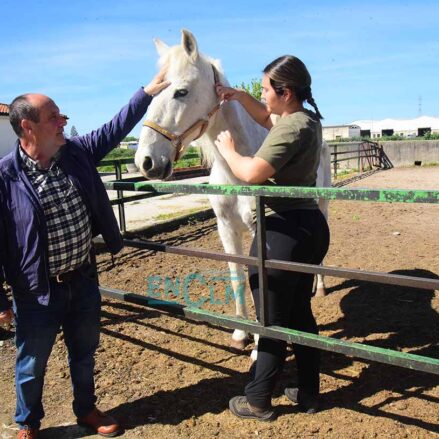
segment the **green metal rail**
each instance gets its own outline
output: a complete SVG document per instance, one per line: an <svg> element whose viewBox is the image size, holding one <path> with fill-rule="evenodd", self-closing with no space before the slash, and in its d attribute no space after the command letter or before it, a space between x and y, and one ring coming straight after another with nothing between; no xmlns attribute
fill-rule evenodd
<svg viewBox="0 0 439 439"><path fill-rule="evenodd" d="M340 340L334 338L312 334L290 329L273 326L263 326L254 321L212 312L198 308L186 306L175 302L160 300L151 297L130 293L120 290L100 287L101 293L107 297L157 309L173 314L181 315L193 320L216 324L231 329L240 329L252 333L257 333L262 335L312 347L328 351L393 365L435 374L439 374L439 359L432 358L358 343Z"/></svg>
<svg viewBox="0 0 439 439"><path fill-rule="evenodd" d="M279 186L265 186L253 185L249 186L227 185L197 184L159 183L111 181L105 183L106 190L118 190L147 192L170 193L205 194L236 196L236 195L278 197L315 198L322 198L330 200L340 200L386 202L423 203L439 203L439 190L384 189L356 189L334 188L301 187Z"/></svg>

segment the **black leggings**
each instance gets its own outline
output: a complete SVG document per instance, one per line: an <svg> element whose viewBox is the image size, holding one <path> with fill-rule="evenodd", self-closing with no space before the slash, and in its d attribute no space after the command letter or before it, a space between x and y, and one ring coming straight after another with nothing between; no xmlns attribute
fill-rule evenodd
<svg viewBox="0 0 439 439"><path fill-rule="evenodd" d="M266 223L267 258L315 264L321 263L329 247L329 229L325 218L320 210L303 210L298 209L267 216ZM300 273L274 269L267 269L268 287L268 324L318 334L317 324L311 310L311 300L313 280L313 274ZM261 336L258 347L258 356L254 369L254 378L244 389L250 405L263 408L271 405L271 398L277 379L283 368L286 356L286 342ZM298 374L298 387L309 394L317 395L319 391L320 354L318 350L301 345L293 344ZM249 267L249 280L257 312L259 312L259 284L257 267ZM257 244L255 239L251 245L250 256L257 256Z"/></svg>

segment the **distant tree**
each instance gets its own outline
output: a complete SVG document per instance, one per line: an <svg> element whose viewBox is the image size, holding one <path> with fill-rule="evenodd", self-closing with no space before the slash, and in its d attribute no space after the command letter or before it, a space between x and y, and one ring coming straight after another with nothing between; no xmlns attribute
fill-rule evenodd
<svg viewBox="0 0 439 439"><path fill-rule="evenodd" d="M71 126L70 137L78 136L78 133L76 128L73 124L72 128Z"/></svg>
<svg viewBox="0 0 439 439"><path fill-rule="evenodd" d="M139 139L133 136L128 136L124 138L123 141L125 142L134 141L138 141Z"/></svg>
<svg viewBox="0 0 439 439"><path fill-rule="evenodd" d="M259 79L253 78L255 79L252 79L250 84L245 84L243 81L240 86L235 86L244 90L251 95L256 99L260 101L262 96L262 87L261 80Z"/></svg>

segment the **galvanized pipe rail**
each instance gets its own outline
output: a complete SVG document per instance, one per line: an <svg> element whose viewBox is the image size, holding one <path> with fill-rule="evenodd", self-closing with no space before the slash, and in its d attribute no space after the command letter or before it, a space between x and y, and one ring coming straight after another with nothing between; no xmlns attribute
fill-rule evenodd
<svg viewBox="0 0 439 439"><path fill-rule="evenodd" d="M138 240L124 239L125 246L140 249L162 252L199 258L238 263L244 265L298 272L309 273L348 279L352 279L408 287L431 290L439 290L439 280L419 277L391 274L383 272L374 272L356 269L347 269L335 267L293 262L288 262L280 260L254 257L248 256L217 252L196 248L197 249L180 246L171 246L148 240ZM93 241L98 244L104 244L103 238L97 238Z"/></svg>
<svg viewBox="0 0 439 439"><path fill-rule="evenodd" d="M331 156L332 158L331 162L333 169L333 174L336 178L338 172L339 164L342 162L356 160L357 162L357 168L359 172L364 172L366 161L372 171L374 166L385 170L393 166L385 155L382 147L377 143L366 140L356 142L348 142L328 143L329 147L332 148ZM354 147L351 149L339 151L339 147L345 148L348 147Z"/></svg>
<svg viewBox="0 0 439 439"><path fill-rule="evenodd" d="M264 196L271 196L313 198L323 197L329 199L386 202L439 203L439 191L407 190L387 190L316 188L214 185L190 185L167 183L142 183L108 182L106 188L116 190L149 191L161 193L194 193L236 195L252 195L257 197L258 241L258 257L250 257L213 252L207 250L170 246L148 241L124 240L127 246L184 255L258 266L261 285L261 323L253 322L185 306L118 290L101 287L102 294L110 297L142 304L174 313L179 313L189 318L217 324L235 329L239 329L343 354L431 373L439 375L439 359L427 357L354 343L288 329L271 326L267 326L266 291L266 268L272 268L311 273L319 273L331 276L427 289L439 289L439 280L356 270L266 259L265 251Z"/></svg>
<svg viewBox="0 0 439 439"><path fill-rule="evenodd" d="M145 199L152 197L158 196L158 194L144 194L144 193L133 196L124 197L123 189L119 189L117 192L117 198L110 201L111 205L117 205L118 207L119 227L120 231L125 233L127 230L126 226L125 207L125 203ZM114 172L110 173L115 175L117 181L145 181L144 177L134 177L123 179L122 164L134 164L134 158L120 158L118 159L105 159L100 162L98 166L114 166ZM196 166L189 168L177 168L174 173L173 177L176 180L198 176L203 176L208 175L208 170L202 166ZM187 158L197 158L198 154L189 154L184 157Z"/></svg>

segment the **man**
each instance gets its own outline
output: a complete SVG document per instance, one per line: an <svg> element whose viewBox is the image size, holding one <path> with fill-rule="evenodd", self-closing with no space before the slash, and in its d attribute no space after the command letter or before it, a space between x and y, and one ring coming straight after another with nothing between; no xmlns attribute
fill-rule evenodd
<svg viewBox="0 0 439 439"><path fill-rule="evenodd" d="M17 354L15 371L17 400L15 419L20 428L18 438L36 438L43 417L42 392L46 365L58 331L62 327L67 348L74 397L73 409L79 424L92 428L98 434L111 437L121 433L121 428L114 419L95 408L94 377L94 355L99 342L100 298L95 271L90 261L91 240L93 236L101 234L111 252L118 253L123 244L108 196L96 170L96 164L128 134L144 115L154 95L169 85L164 79L164 69L145 87L137 91L126 106L107 124L87 135L66 140L62 131L67 122L54 102L45 95L29 94L17 97L10 106L10 121L18 138L15 150L0 161L0 324L9 324L15 316ZM5 281L11 286L13 298L13 313L2 286Z"/></svg>

